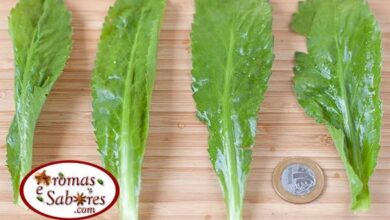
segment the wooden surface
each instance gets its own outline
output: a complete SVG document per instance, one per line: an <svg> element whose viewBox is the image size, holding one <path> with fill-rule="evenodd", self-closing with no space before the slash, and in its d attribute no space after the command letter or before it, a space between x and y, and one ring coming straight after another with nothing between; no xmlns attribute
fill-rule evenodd
<svg viewBox="0 0 390 220"><path fill-rule="evenodd" d="M380 219L390 219L390 39L390 0L371 0L370 4L380 23L383 33L383 45L384 51L382 96L384 104L384 117L382 135L382 147L376 172L371 181L372 199L372 209L367 213L354 215L350 210L350 198L347 180L342 164L326 130L304 115L293 94L291 82L294 50L304 50L305 46L304 39L290 31L288 26L292 13L297 9L297 0L270 0L274 10L274 25L276 59L274 63L269 89L261 109L251 174L248 181L245 208L245 220L274 219ZM194 7L193 0L168 0L165 17L163 24L159 49L157 79L152 103L150 136L143 168L143 177L141 201L141 220L225 220L225 208L217 179L208 160L207 145L207 130L195 117L195 110L190 89L191 78L190 73L189 35ZM91 115L90 79L94 61L97 43L104 17L113 0L65 0L73 14L74 40L73 52L64 72L57 82L44 107L35 132L33 160L34 166L54 160L65 159L78 159L100 164L90 121ZM0 220L44 219L38 215L12 204L9 174L5 166L5 137L14 111L13 96L13 61L12 46L7 29L7 18L12 7L16 4L16 0L1 0L0 7L0 206ZM312 158L322 166L326 175L326 189L320 198L312 203L304 205L295 205L287 203L277 196L271 185L272 170L278 162L288 156L307 156ZM118 209L114 208L95 219L116 219Z"/></svg>

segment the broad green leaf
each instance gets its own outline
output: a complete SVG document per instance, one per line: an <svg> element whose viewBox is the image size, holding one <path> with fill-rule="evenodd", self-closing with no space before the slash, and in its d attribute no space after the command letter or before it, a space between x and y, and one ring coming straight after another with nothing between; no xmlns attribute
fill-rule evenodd
<svg viewBox="0 0 390 220"><path fill-rule="evenodd" d="M7 138L7 165L12 177L13 195L15 202L21 203L19 195L19 185L25 175L30 171L32 163L32 149L35 126L43 105L56 80L62 72L71 51L72 41L71 15L65 6L63 0L21 0L11 12L9 19L9 32L11 36L14 48L15 70L15 114Z"/></svg>
<svg viewBox="0 0 390 220"><path fill-rule="evenodd" d="M367 210L370 205L369 180L374 170L380 146L380 138L382 111L380 96L381 62L381 36L378 24L365 0L309 0L300 3L298 13L294 14L292 26L293 30L307 37L308 53L296 52L296 57L294 85L297 98L307 114L315 118L317 122L326 125L345 166L350 185L352 198L352 209L356 211Z"/></svg>
<svg viewBox="0 0 390 220"><path fill-rule="evenodd" d="M191 34L192 44L193 84L192 82L193 97L196 103L198 118L207 125L209 133L209 149L210 159L217 175L224 194L225 201L228 211L228 220L238 220L242 218L242 212L246 181L249 173L253 147L256 133L257 115L266 90L274 56L272 51L273 45L271 8L267 0L195 0L196 12Z"/></svg>
<svg viewBox="0 0 390 220"><path fill-rule="evenodd" d="M132 220L138 219L138 210L142 162L144 155L148 133L150 105L156 70L157 48L162 17L166 2L162 0L117 0L113 7L111 7L105 20L100 40L92 82L93 94L93 122L97 142L104 166L118 179L121 190L119 204L121 219Z"/></svg>

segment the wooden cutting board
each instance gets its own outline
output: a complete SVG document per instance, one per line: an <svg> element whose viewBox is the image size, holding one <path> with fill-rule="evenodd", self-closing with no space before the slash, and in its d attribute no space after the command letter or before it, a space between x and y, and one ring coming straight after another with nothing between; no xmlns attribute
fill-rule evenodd
<svg viewBox="0 0 390 220"><path fill-rule="evenodd" d="M384 104L384 117L382 135L382 147L376 171L371 181L372 199L372 208L368 213L354 214L350 211L350 200L349 189L343 166L333 145L332 141L324 127L316 124L314 120L304 115L293 94L291 81L294 51L305 49L305 43L303 38L290 31L289 26L292 14L297 8L297 0L270 0L274 10L274 25L276 59L273 66L273 73L265 100L261 109L251 174L248 181L245 208L245 220L274 219L373 219L377 220L390 218L390 53L390 0L370 0L370 5L380 23L383 33L383 42L384 52L382 97ZM194 10L193 0L168 0L159 46L157 79L152 103L150 135L144 163L141 202L141 220L225 220L225 209L220 188L208 159L206 129L195 117L195 111L190 88L191 78L190 74L191 62L189 34ZM64 72L56 84L44 107L35 132L33 162L34 166L55 160L66 159L84 160L100 164L90 121L91 115L90 81L98 39L107 9L115 0L65 0L73 14L74 40L73 52ZM16 0L1 0L0 7L0 207L0 220L28 219L33 220L44 218L31 211L25 210L11 203L11 184L5 161L5 138L14 111L13 94L13 62L12 45L8 34L7 19L11 8L16 4ZM326 175L326 188L321 197L312 203L304 205L296 205L285 202L276 195L271 184L271 176L273 169L279 161L288 156L304 156L311 157L321 165ZM95 219L117 219L117 208L115 207Z"/></svg>

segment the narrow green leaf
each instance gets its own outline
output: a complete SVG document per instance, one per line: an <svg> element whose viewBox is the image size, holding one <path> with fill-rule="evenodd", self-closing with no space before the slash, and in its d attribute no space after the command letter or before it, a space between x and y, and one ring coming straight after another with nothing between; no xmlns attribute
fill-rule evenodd
<svg viewBox="0 0 390 220"><path fill-rule="evenodd" d="M119 204L121 219L132 220L138 219L138 210L140 187L140 176L142 164L148 133L150 105L156 70L157 50L161 20L165 6L165 0L117 0L114 6L110 8L103 27L92 81L93 95L93 124L95 128L95 133L104 166L114 175L118 178L121 190Z"/></svg>
<svg viewBox="0 0 390 220"><path fill-rule="evenodd" d="M193 85L192 83L193 97L196 103L198 118L208 126L209 136L209 149L210 159L219 179L224 195L225 201L228 211L228 220L238 220L242 218L242 212L246 181L250 168L252 149L256 133L257 115L266 90L274 57L273 52L272 19L271 8L267 0L195 0L196 12L191 35L192 43Z"/></svg>
<svg viewBox="0 0 390 220"><path fill-rule="evenodd" d="M9 19L9 30L13 43L14 48L15 70L15 114L7 138L7 165L12 177L13 193L14 202L22 203L19 196L19 185L23 177L31 170L32 156L32 149L35 126L43 105L55 82L63 70L66 62L70 54L72 43L71 15L65 6L63 0L21 0L11 12Z"/></svg>
<svg viewBox="0 0 390 220"><path fill-rule="evenodd" d="M314 117L318 122L326 125L344 164L350 183L352 199L352 209L356 211L366 210L370 207L369 179L374 170L380 146L380 136L382 113L382 107L380 98L381 60L381 36L378 24L365 0L309 0L300 3L298 12L293 17L292 28L297 32L307 37L308 53L296 53L295 76L294 81L296 95L300 104L308 115Z"/></svg>

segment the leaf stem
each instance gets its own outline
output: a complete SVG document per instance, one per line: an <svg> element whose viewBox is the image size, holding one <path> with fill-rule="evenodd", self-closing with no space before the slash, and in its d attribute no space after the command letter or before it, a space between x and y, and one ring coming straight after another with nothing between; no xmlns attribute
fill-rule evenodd
<svg viewBox="0 0 390 220"><path fill-rule="evenodd" d="M241 195L240 178L238 174L237 153L238 153L234 142L234 135L232 134L233 130L231 115L231 101L230 97L232 96L231 91L231 86L232 76L234 73L233 59L234 49L234 32L231 28L230 35L227 62L224 83L224 92L222 106L223 123L222 121L223 136L224 154L226 158L226 171L225 176L227 185L225 195L225 200L228 211L228 220L240 220L243 200L243 196Z"/></svg>
<svg viewBox="0 0 390 220"><path fill-rule="evenodd" d="M135 191L135 184L132 177L128 176L129 177L123 178L121 179L120 183L122 191L121 192L119 200L120 220L137 220L138 218L138 193L136 189Z"/></svg>

